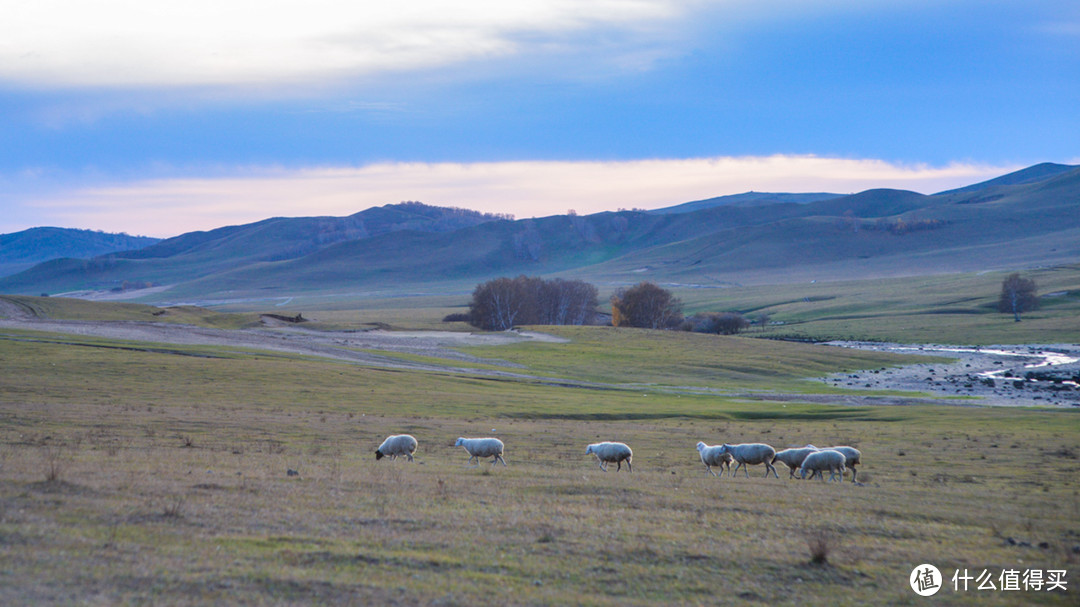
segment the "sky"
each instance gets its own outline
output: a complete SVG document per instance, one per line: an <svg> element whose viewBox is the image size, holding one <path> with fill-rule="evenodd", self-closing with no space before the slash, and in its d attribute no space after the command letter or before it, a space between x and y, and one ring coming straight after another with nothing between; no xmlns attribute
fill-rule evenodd
<svg viewBox="0 0 1080 607"><path fill-rule="evenodd" d="M377 3L364 0L186 0L182 3L115 0L0 0L0 234L45 225L164 237L280 216L348 215L373 206L411 201L529 217L633 208L656 208L745 191L850 193L881 186L929 193L966 185L1041 162L1080 163L1080 1L1063 0L544 0Z"/></svg>

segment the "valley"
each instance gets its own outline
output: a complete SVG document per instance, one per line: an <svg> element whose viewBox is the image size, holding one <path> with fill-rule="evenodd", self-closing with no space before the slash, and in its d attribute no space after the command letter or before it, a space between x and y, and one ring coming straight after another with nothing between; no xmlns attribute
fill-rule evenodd
<svg viewBox="0 0 1080 607"><path fill-rule="evenodd" d="M514 221L498 216L442 232L417 229L442 216L426 206L391 207L349 219L275 220L164 240L143 249L87 259L54 259L0 280L0 601L4 604L761 604L908 604L911 569L929 561L944 571L1066 571L1069 588L1022 595L1033 604L1072 605L1080 545L1075 467L1080 453L1080 389L1073 383L1080 356L1080 256L1076 220L1076 167L1035 168L972 189L929 196L891 191L702 203L663 213L623 212ZM764 319L735 336L611 326L525 326L485 333L459 320L479 280L516 273L592 280L603 312L619 286L655 279L681 300L683 314L733 312ZM857 483L763 477L763 466L718 478L707 473L694 446L698 443L766 443L777 450L808 445L850 445L862 451ZM1038 284L1037 305L1018 322L996 308L1003 279L1014 270ZM507 466L468 467L456 437L494 436L505 442ZM633 447L633 472L602 471L585 447L599 441L621 441ZM415 461L376 459L373 450L390 434L416 436ZM1015 605L1016 593L964 593L945 587L946 604ZM373 216L413 227L354 238ZM1051 371L1033 367L1040 352L1059 354Z"/></svg>

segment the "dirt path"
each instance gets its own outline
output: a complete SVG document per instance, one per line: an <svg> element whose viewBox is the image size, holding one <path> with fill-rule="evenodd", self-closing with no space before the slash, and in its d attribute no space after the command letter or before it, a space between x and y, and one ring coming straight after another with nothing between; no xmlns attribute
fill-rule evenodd
<svg viewBox="0 0 1080 607"><path fill-rule="evenodd" d="M604 384L533 376L523 367L502 360L481 358L459 351L459 347L502 345L530 342L565 341L547 334L532 332L472 333L441 331L315 331L287 323L276 323L257 329L232 330L163 323L112 321L75 321L36 318L32 310L0 298L0 329L18 329L146 343L149 347L164 345L201 345L285 353L331 359L369 366L514 379L562 387L623 390L657 389L664 392L706 394L755 400L841 404L851 406L921 404L1020 406L1080 406L1080 386L1066 384L1056 387L1023 381L1024 365L1039 360L1039 349L1062 352L1080 359L1080 345L1006 347L960 352L935 351L934 347L887 344L835 343L839 346L947 356L956 360L949 364L924 364L830 376L820 381L854 391L844 395L817 395L778 393L765 390L743 393L708 388ZM927 396L886 396L859 394L859 390L891 390L922 393ZM438 359L445 363L407 360L393 354L406 354ZM991 385L982 374L997 372ZM1080 362L1072 363L1080 374Z"/></svg>
<svg viewBox="0 0 1080 607"><path fill-rule="evenodd" d="M458 346L508 344L529 341L549 341L557 338L541 334L521 333L480 334L445 332L393 332L389 331L327 332L285 327L236 330L218 329L176 324L120 321L104 322L40 319L12 304L0 312L9 318L0 318L0 328L33 330L53 333L159 344L220 346L229 348L261 350L327 358L374 366L396 368L503 376L530 377L510 370L520 368L505 361L476 357L451 349ZM447 360L447 365L427 364L379 354L371 351L410 354ZM506 367L507 371L474 368L470 365Z"/></svg>

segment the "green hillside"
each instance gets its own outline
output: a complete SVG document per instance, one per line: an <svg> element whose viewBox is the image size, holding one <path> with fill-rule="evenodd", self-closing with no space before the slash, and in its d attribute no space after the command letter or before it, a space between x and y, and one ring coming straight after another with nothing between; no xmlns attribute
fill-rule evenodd
<svg viewBox="0 0 1080 607"><path fill-rule="evenodd" d="M158 242L158 238L104 232L92 230L60 228L56 227L37 227L18 232L0 235L0 276L10 275L27 269L35 265L52 259L65 257L80 258L89 258L116 252L143 248Z"/></svg>
<svg viewBox="0 0 1080 607"><path fill-rule="evenodd" d="M84 260L53 260L21 274L0 279L0 292L31 294L117 288L124 283L169 286L144 301L176 301L180 298L230 299L346 291L410 292L460 288L494 276L518 274L574 276L613 286L641 281L709 286L824 281L1025 268L1074 263L1080 260L1080 167L1040 166L973 187L929 196L907 191L880 189L812 202L714 206L691 212L661 214L627 211L581 216L556 216L516 221L415 204L382 206L347 218L277 219L177 237L142 250Z"/></svg>

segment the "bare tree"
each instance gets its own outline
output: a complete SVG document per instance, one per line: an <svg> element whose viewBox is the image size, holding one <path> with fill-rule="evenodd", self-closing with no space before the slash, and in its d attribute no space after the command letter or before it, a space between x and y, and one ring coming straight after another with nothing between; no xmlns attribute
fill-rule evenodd
<svg viewBox="0 0 1080 607"><path fill-rule="evenodd" d="M542 290L543 294L540 307L543 324L564 325L579 325L592 323L595 317L595 310L598 304L598 292L595 286L580 280L566 280L562 278L544 282Z"/></svg>
<svg viewBox="0 0 1080 607"><path fill-rule="evenodd" d="M631 287L619 289L611 298L613 321L614 326L626 326L657 329L670 327L682 321L682 302L669 291L647 281Z"/></svg>
<svg viewBox="0 0 1080 607"><path fill-rule="evenodd" d="M766 330L771 319L771 313L762 311L758 313L756 317L756 321L760 329L763 333Z"/></svg>
<svg viewBox="0 0 1080 607"><path fill-rule="evenodd" d="M1037 288L1034 280L1022 278L1019 273L1014 273L1007 276L1003 281L997 309L1004 313L1012 313L1016 322L1021 322L1021 313L1037 309L1039 302L1037 296Z"/></svg>
<svg viewBox="0 0 1080 607"><path fill-rule="evenodd" d="M513 327L520 317L525 305L525 298L519 285L513 278L498 278L479 285L475 288L470 306L471 323L489 330L507 330Z"/></svg>

